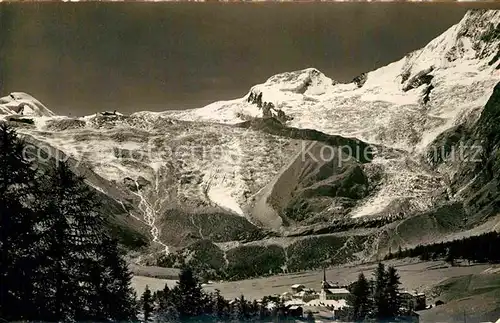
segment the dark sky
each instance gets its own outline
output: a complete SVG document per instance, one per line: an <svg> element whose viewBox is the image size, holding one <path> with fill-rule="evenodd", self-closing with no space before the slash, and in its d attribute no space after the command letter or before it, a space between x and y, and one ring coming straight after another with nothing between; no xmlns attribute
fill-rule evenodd
<svg viewBox="0 0 500 323"><path fill-rule="evenodd" d="M470 4L324 4L320 3L272 4L205 4L173 3L167 4L139 3L116 4L108 3L80 3L8 4L2 3L0 9L0 94L5 95L13 91L29 92L59 114L83 115L103 110L118 110L127 113L143 110L185 109L199 107L217 100L239 97L245 94L251 85L262 82L273 74L310 67L316 67L332 78L341 81L349 80L358 74L389 63L420 47L461 19L468 8L479 6Z"/></svg>

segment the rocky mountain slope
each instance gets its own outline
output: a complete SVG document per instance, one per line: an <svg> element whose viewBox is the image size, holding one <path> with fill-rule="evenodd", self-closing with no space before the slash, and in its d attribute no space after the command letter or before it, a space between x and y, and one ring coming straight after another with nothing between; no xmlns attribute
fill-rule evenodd
<svg viewBox="0 0 500 323"><path fill-rule="evenodd" d="M33 144L32 154L45 163L55 162L47 156L71 160L74 170L86 175L88 183L98 191L104 202L106 213L115 220L115 229L129 244L139 248L135 262L175 266L190 260L211 276L236 278L310 268L326 264L359 261L381 255L391 249L498 229L497 154L498 85L500 77L500 11L470 11L460 22L422 48L389 65L356 77L350 84L340 84L313 68L276 75L254 87L241 99L213 103L203 108L186 111L138 112L128 116L113 111L80 118L57 116L27 93L15 93L0 99L0 117L14 125L27 141ZM466 147L459 159L451 153L457 147ZM475 146L480 146L479 159L465 158L473 155ZM146 236L150 243L148 247L141 247Z"/></svg>
<svg viewBox="0 0 500 323"><path fill-rule="evenodd" d="M437 189L441 184L435 182L437 176L414 161L438 135L447 129L477 117L491 95L493 87L499 80L499 34L500 11L471 11L457 24L419 50L414 51L398 61L357 77L350 84L341 84L328 78L316 69L310 69L273 76L264 83L254 86L245 97L236 100L217 102L203 108L187 111L165 112L165 114L183 120L207 121L234 124L250 118L271 115L286 121L289 126L315 129L328 134L357 138L366 142L404 151L400 156L380 157L384 152L374 158L373 164L383 169L385 185L375 194L370 196L371 201L358 208L355 217L383 212L393 202L406 200L420 210L427 208L430 197L427 193Z"/></svg>

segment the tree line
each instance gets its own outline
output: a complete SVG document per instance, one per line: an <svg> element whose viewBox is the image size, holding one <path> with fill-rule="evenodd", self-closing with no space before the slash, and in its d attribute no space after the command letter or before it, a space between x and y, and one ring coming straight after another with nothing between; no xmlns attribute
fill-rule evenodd
<svg viewBox="0 0 500 323"><path fill-rule="evenodd" d="M212 292L207 292L202 289L200 282L191 268L186 266L182 268L177 285L171 289L166 284L164 289L153 293L147 286L140 300L140 305L143 322L239 322L286 321L295 322L295 318L290 313L279 296L269 296L263 297L261 302L247 300L243 295L230 301L221 296L219 289ZM308 321L313 321L312 312L305 317ZM267 305L274 303L272 307Z"/></svg>
<svg viewBox="0 0 500 323"><path fill-rule="evenodd" d="M484 234L451 241L425 245L419 245L414 248L399 250L386 256L386 259L413 257L419 257L422 261L431 260L443 259L454 266L456 260L460 259L472 262L483 263L487 262L492 263L500 263L500 250L498 247L500 244L500 232L490 232Z"/></svg>
<svg viewBox="0 0 500 323"><path fill-rule="evenodd" d="M221 296L220 291L207 292L202 289L200 282L191 268L186 266L182 269L176 286L170 289L167 284L163 289L153 293L147 286L140 300L140 305L143 322L184 322L188 321L197 322L233 322L252 321L256 322L269 321L286 321L295 322L296 319L285 304L280 296L264 296L261 301L249 301L243 296L230 301ZM404 309L400 292L400 278L395 267L385 268L384 264L379 264L374 273L374 279L368 280L363 273L359 275L358 280L349 287L351 293L347 300L348 307L336 312L336 317L344 321L354 321L359 322L368 320L385 321L410 314L410 309ZM302 319L314 322L313 312L307 311Z"/></svg>
<svg viewBox="0 0 500 323"><path fill-rule="evenodd" d="M339 318L344 321L352 321L359 322L368 320L385 321L393 319L397 317L409 314L401 311L402 301L400 293L400 279L399 275L394 267L385 268L384 264L379 263L373 274L374 279L368 280L362 272L358 277L358 280L350 286L350 294L347 300L349 306L338 314Z"/></svg>
<svg viewBox="0 0 500 323"><path fill-rule="evenodd" d="M99 213L99 204L94 192L84 182L83 178L74 174L66 163L54 160L54 166L44 169L27 159L28 146L20 139L13 128L3 123L0 128L0 318L10 321L18 320L31 321L127 321L136 319L137 308L134 293L130 286L131 276L117 241L108 234L105 218Z"/></svg>

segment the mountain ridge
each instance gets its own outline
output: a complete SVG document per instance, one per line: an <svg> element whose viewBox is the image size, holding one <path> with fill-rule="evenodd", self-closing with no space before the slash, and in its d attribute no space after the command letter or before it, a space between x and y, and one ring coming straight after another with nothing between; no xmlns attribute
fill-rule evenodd
<svg viewBox="0 0 500 323"><path fill-rule="evenodd" d="M345 84L333 81L316 69L310 68L294 72L287 72L273 76L264 83L254 86L243 98L229 101L215 102L205 107L188 111L169 111L164 113L179 119L229 123L243 122L246 118L261 117L264 111L258 105L247 102L251 93L262 94L262 102L268 102L291 118L289 125L300 128L313 128L322 132L356 138L373 144L378 143L396 148L411 149L410 146L420 143L424 146L431 138L413 138L409 135L397 134L395 141L388 135L381 136L380 132L385 126L373 127L372 123L391 124L397 122L405 122L410 129L442 132L444 127L449 127L461 117L469 113L474 107L464 107L455 111L449 111L446 106L452 106L464 99L478 107L484 106L498 77L497 66L500 62L490 63L496 57L500 41L498 34L497 27L500 22L500 14L498 10L472 10L467 13L463 19L421 49L414 51L397 61L365 74L364 86L358 87L356 82ZM290 91L316 73L316 79L330 90L330 96L324 94L320 87L309 93L301 93ZM378 112L369 114L371 123L361 124L355 113L369 113L368 109ZM428 96L433 97L432 104L423 104L423 92L427 91L430 84L433 88ZM428 114L429 118L417 128L412 124L419 121L418 114ZM394 108L404 106L409 116L398 115ZM342 128L331 125L332 118L342 120ZM435 125L432 116L445 120L441 124ZM425 76L432 76L433 80L419 84ZM440 93L456 91L456 98ZM476 77L478 84L473 88L469 87ZM275 81L279 79L286 81L276 86ZM377 119L377 113L383 117Z"/></svg>

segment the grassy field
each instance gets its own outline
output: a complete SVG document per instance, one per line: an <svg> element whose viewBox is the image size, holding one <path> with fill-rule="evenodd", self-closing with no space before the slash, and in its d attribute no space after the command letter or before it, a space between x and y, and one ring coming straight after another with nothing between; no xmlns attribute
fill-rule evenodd
<svg viewBox="0 0 500 323"><path fill-rule="evenodd" d="M140 297L144 291L147 285L151 291L162 290L167 283L170 288L176 286L176 280L166 279L155 278L151 277L139 276L133 276L132 281L132 285L137 293L138 297Z"/></svg>
<svg viewBox="0 0 500 323"><path fill-rule="evenodd" d="M438 284L432 289L431 294L434 301L441 300L446 304L421 312L421 321L426 322L436 322L440 321L455 322L494 322L500 318L500 268L496 268L499 270L488 270L475 274L471 274L450 278Z"/></svg>

